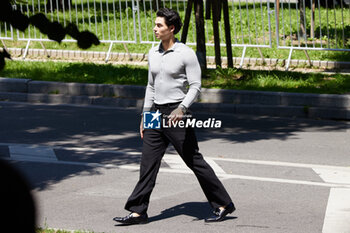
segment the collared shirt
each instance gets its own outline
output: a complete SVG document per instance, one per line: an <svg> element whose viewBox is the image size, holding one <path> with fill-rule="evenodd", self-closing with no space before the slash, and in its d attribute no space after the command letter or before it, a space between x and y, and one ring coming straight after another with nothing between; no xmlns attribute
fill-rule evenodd
<svg viewBox="0 0 350 233"><path fill-rule="evenodd" d="M177 40L172 47L166 51L163 50L161 43L157 46L150 49L148 56L148 66L149 64L148 81L145 97L143 111L149 111L154 103L157 104L164 104L180 102L184 107L189 108L196 99L200 92L201 86L201 69L195 53L192 49Z"/></svg>

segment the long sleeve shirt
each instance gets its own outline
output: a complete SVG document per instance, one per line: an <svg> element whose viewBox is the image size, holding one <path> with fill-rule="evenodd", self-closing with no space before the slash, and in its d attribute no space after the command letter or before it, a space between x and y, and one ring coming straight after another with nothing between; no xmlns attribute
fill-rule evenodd
<svg viewBox="0 0 350 233"><path fill-rule="evenodd" d="M148 56L149 71L148 74L148 83L146 89L143 111L149 111L154 103L157 104L164 104L180 102L185 108L189 108L196 99L200 92L201 86L201 69L195 53L193 50L184 44L176 40L175 44L171 48L166 51L163 50L161 43L157 46L150 49Z"/></svg>

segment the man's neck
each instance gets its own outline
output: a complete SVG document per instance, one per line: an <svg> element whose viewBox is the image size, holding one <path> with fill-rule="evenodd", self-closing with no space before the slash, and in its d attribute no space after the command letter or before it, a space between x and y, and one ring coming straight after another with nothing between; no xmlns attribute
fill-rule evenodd
<svg viewBox="0 0 350 233"><path fill-rule="evenodd" d="M172 47L175 43L175 37L173 37L167 40L163 40L162 43L162 47L164 51L166 51Z"/></svg>

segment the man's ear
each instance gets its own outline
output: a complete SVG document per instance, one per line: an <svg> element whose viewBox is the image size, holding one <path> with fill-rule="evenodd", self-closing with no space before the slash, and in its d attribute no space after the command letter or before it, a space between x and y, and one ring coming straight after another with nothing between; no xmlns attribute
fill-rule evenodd
<svg viewBox="0 0 350 233"><path fill-rule="evenodd" d="M171 32L174 32L175 30L175 26L174 25L170 25L169 28Z"/></svg>

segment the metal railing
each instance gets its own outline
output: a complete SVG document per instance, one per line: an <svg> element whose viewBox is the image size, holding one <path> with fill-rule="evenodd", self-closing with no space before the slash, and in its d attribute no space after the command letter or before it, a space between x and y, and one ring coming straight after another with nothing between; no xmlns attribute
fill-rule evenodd
<svg viewBox="0 0 350 233"><path fill-rule="evenodd" d="M13 6L29 17L37 13L44 13L49 20L58 22L65 26L71 23L76 24L80 30L89 30L97 35L101 42L110 43L109 54L112 47L113 43L137 43L137 6L138 2L134 0L71 0L67 1L57 0L27 0L26 4L20 3ZM31 41L50 41L47 36L42 34L35 27L31 26L24 32L14 29L3 23L0 23L0 40L11 40L15 39L19 41L27 41L27 45L24 54L24 58L26 55ZM68 36L62 41L69 42L74 42L75 40ZM11 31L10 37L8 32Z"/></svg>
<svg viewBox="0 0 350 233"><path fill-rule="evenodd" d="M286 67L288 70L293 50L304 50L306 55L310 61L307 51L312 50L345 51L350 51L350 8L348 0L308 0L287 0L281 1L275 0L276 26L276 43L278 49L290 49Z"/></svg>
<svg viewBox="0 0 350 233"><path fill-rule="evenodd" d="M14 36L13 38L13 30L12 26L11 26L4 22L0 22L0 39L4 47L6 48L6 45L3 40L13 40Z"/></svg>
<svg viewBox="0 0 350 233"><path fill-rule="evenodd" d="M57 4L58 0L28 0L28 4L20 4L15 7L19 8L28 17L37 13L43 13L52 21L57 21L61 23L65 26L69 23L75 23L80 30L89 30L97 35L101 42L132 43L136 43L136 17L135 0L128 1L116 0L78 0L68 1L68 6L63 5L65 1L62 1L62 7L58 10L53 8L54 4ZM17 31L17 40L49 40L36 29L32 25L24 33ZM67 37L64 41L73 41L71 38Z"/></svg>
<svg viewBox="0 0 350 233"><path fill-rule="evenodd" d="M290 51L287 63L288 68L293 50L319 50L350 51L350 0L228 0L229 6L229 16L232 47L243 47L241 66L247 47L257 48L262 56L260 48L266 48L289 49ZM154 36L153 27L157 10L163 7L173 8L179 12L181 17L185 18L187 0L27 0L27 3L20 3L14 6L29 17L39 12L43 13L52 21L58 21L65 26L71 23L76 24L80 30L88 30L96 34L102 43L110 43L106 60L107 62L113 43L122 43L126 44L133 43L154 44L158 42ZM0 38L4 45L3 40L11 40L28 41L23 58L25 57L31 41L51 41L37 29L31 26L24 32L17 31L5 23L0 23ZM206 17L205 24L205 36L206 46L214 46L214 41L212 20ZM187 44L196 45L195 20L194 14L192 13L188 33ZM220 35L224 35L224 22L222 13L219 25ZM220 45L226 47L225 36L220 36ZM63 41L76 41L68 36ZM275 17L270 16L275 12ZM276 33L271 32L276 29Z"/></svg>

